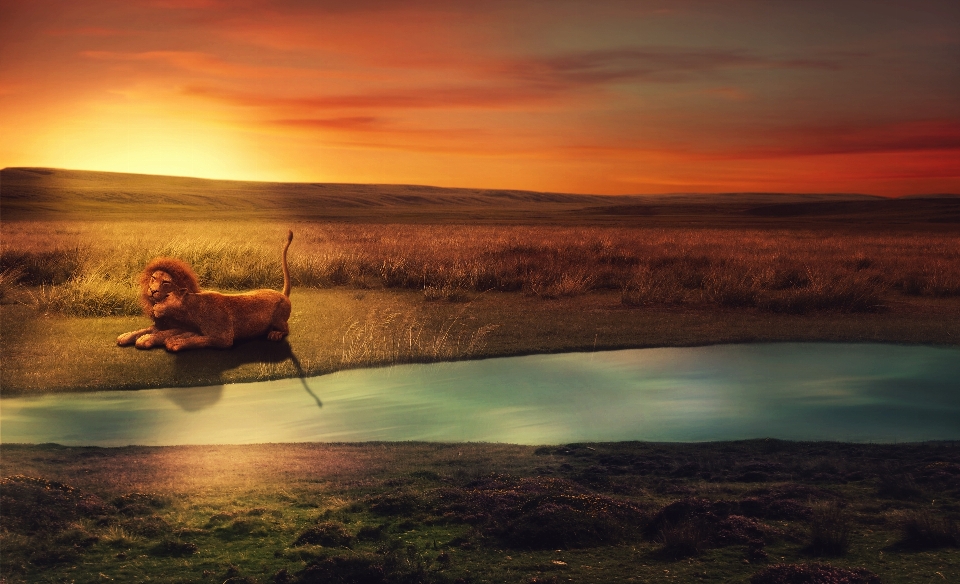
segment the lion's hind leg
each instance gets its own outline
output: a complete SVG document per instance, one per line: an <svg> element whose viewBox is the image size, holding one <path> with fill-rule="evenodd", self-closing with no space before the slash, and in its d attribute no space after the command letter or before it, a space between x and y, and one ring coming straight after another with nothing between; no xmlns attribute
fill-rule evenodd
<svg viewBox="0 0 960 584"><path fill-rule="evenodd" d="M273 341L280 341L289 334L288 331L272 330L267 334L267 339Z"/></svg>
<svg viewBox="0 0 960 584"><path fill-rule="evenodd" d="M270 327L267 334L267 339L273 341L279 341L288 336L289 332L288 320L291 312L291 308L289 301L280 303L277 307L271 320Z"/></svg>

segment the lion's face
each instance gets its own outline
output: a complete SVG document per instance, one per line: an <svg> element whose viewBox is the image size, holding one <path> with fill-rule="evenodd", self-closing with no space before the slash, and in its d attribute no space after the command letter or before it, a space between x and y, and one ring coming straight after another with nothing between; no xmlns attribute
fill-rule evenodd
<svg viewBox="0 0 960 584"><path fill-rule="evenodd" d="M167 316L176 317L178 313L182 313L184 308L183 302L184 298L181 294L185 292L181 290L179 292L171 290L162 301L155 303L153 307L153 314L155 318L162 318Z"/></svg>
<svg viewBox="0 0 960 584"><path fill-rule="evenodd" d="M156 303L164 300L171 291L175 290L173 279L166 271L158 270L151 275L148 288L151 300Z"/></svg>

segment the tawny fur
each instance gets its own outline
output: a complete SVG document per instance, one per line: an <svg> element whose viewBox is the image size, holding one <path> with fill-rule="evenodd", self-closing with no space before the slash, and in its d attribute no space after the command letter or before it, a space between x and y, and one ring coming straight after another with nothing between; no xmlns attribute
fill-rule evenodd
<svg viewBox="0 0 960 584"><path fill-rule="evenodd" d="M169 289L186 290L192 292L200 292L198 279L190 266L181 260L173 258L161 257L153 260L145 267L138 278L139 300L143 313L155 322L152 326L120 335L117 339L117 345L126 346L135 343L137 348L146 349L163 345L167 339L192 331L191 327L173 317L155 318L153 308L155 304L165 299L170 290L164 289L155 289L151 287L151 278L162 275L168 277L172 283Z"/></svg>
<svg viewBox="0 0 960 584"><path fill-rule="evenodd" d="M186 324L191 330L165 340L165 347L173 352L193 348L229 348L237 341L264 336L270 340L279 341L289 334L288 320L291 312L289 296L291 286L286 254L294 235L290 230L282 255L284 286L282 292L269 289L261 289L239 294L226 294L210 291L197 292L185 289L174 290L164 300L154 304L152 310L154 319L170 319Z"/></svg>

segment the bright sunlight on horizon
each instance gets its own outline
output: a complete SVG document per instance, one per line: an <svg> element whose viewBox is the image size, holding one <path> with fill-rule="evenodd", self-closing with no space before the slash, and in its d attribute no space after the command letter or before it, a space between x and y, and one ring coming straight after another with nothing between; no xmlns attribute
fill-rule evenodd
<svg viewBox="0 0 960 584"><path fill-rule="evenodd" d="M939 0L822 2L559 0L555 2L486 0L462 5L435 0L282 1L169 0L0 2L0 167L32 166L245 180L413 184L607 194L756 191L773 192L855 192L889 196L960 191L960 3Z"/></svg>

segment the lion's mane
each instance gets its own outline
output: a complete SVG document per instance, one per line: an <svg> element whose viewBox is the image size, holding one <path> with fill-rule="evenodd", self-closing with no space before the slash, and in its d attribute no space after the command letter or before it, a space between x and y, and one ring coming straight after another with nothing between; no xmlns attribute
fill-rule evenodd
<svg viewBox="0 0 960 584"><path fill-rule="evenodd" d="M183 261L175 258L161 257L153 260L145 267L138 279L139 294L139 302L145 316L153 319L153 311L154 301L151 296L149 287L152 274L159 270L166 272L172 277L174 285L177 289L185 289L189 292L196 293L201 291L197 276L189 265Z"/></svg>

